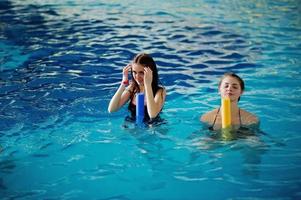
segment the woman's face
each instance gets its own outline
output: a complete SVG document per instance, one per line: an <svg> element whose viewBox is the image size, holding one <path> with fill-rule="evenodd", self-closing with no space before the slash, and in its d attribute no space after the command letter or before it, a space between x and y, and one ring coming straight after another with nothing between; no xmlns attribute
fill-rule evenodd
<svg viewBox="0 0 301 200"><path fill-rule="evenodd" d="M139 85L143 85L144 81L144 66L139 64L133 63L132 66L132 74L134 79L138 84Z"/></svg>
<svg viewBox="0 0 301 200"><path fill-rule="evenodd" d="M229 97L231 101L238 101L238 99L241 95L243 92L240 85L239 81L234 77L230 76L226 76L222 81L220 86L219 89L220 94L222 98Z"/></svg>

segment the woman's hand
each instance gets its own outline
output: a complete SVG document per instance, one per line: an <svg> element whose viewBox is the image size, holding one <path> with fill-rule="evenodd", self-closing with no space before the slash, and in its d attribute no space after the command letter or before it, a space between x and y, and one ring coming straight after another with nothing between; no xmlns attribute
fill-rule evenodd
<svg viewBox="0 0 301 200"><path fill-rule="evenodd" d="M122 81L128 81L128 75L130 68L131 70L132 65L130 64L127 65L127 66L123 68L123 76Z"/></svg>
<svg viewBox="0 0 301 200"><path fill-rule="evenodd" d="M149 67L145 67L144 70L144 85L151 85L153 77L153 73L151 69Z"/></svg>

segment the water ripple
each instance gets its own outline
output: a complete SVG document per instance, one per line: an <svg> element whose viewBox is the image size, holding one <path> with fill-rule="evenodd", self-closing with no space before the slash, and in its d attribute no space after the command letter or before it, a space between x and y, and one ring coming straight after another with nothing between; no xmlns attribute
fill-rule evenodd
<svg viewBox="0 0 301 200"><path fill-rule="evenodd" d="M252 197L264 186L283 190L299 184L297 180L300 161L300 109L300 49L300 15L295 1L260 2L252 3L236 1L224 4L214 1L198 2L145 2L143 9L139 4L123 1L117 3L83 2L78 1L70 2L51 1L46 4L40 1L0 1L0 142L1 154L0 169L6 177L0 179L0 189L8 191L8 198L59 198L55 195L49 197L45 188L50 187L54 193L59 184L68 189L62 191L60 198L82 198L83 190L72 189L72 181L91 186L97 183L102 188L108 180L139 184L143 173L149 175L150 182L134 186L148 191L169 193L177 183L190 184L182 190L188 192L196 184L220 183L221 187L244 186L242 194ZM121 125L126 114L126 108L115 114L107 114L108 102L121 81L122 68L139 52L147 52L153 56L158 66L161 82L167 89L167 97L162 116L168 124L160 130L137 133L135 128L128 130ZM240 102L242 107L260 116L262 126L266 134L233 143L212 140L200 126L199 115L219 105L217 85L219 76L228 71L238 72L246 82L246 90ZM53 178L45 184L46 177L39 179L32 190L20 190L17 194L7 183L20 173L39 174L40 168L60 171L61 178ZM101 195L99 199L130 199L128 191L119 189L116 196L108 190L107 195ZM186 140L196 131L199 137L190 140ZM22 178L20 187L28 185ZM271 177L279 172L282 178ZM225 199L236 197L221 196ZM127 188L132 193L138 191ZM169 183L165 180L172 180L176 182ZM203 194L198 190L197 195Z"/></svg>

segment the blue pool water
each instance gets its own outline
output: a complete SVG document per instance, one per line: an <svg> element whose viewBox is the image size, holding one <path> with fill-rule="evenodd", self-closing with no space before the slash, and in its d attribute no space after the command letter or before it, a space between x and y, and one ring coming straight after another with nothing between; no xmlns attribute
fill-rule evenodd
<svg viewBox="0 0 301 200"><path fill-rule="evenodd" d="M122 199L126 200L155 199L187 200L200 199L301 199L301 138L300 134L301 112L301 9L299 0L288 0L222 1L218 0L184 1L113 1L76 1L1 0L0 5L0 199ZM124 126L124 118L127 113L126 107L113 115L107 112L108 103L121 81L121 70L136 54L143 51L151 54L157 62L161 81L167 90L167 97L162 116L167 123L147 128L138 128L133 125ZM261 121L260 131L255 136L229 141L213 139L198 120L200 115L218 106L217 82L220 76L226 71L234 71L245 79L246 90L240 102L241 107L259 116Z"/></svg>

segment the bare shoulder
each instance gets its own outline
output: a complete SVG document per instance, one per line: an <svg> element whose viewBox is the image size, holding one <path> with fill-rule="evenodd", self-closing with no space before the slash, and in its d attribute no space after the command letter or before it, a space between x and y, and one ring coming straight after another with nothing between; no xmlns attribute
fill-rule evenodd
<svg viewBox="0 0 301 200"><path fill-rule="evenodd" d="M166 95L166 91L165 87L163 87L158 90L158 91L162 93L162 95L166 96L164 95Z"/></svg>
<svg viewBox="0 0 301 200"><path fill-rule="evenodd" d="M243 123L244 124L246 125L257 124L259 123L259 118L255 115L249 112L242 109L241 110L241 115Z"/></svg>
<svg viewBox="0 0 301 200"><path fill-rule="evenodd" d="M166 91L164 87L160 87L156 92L154 99L156 103L162 104L163 105L165 101L166 97Z"/></svg>
<svg viewBox="0 0 301 200"><path fill-rule="evenodd" d="M162 87L159 89L166 93L166 88L164 87Z"/></svg>
<svg viewBox="0 0 301 200"><path fill-rule="evenodd" d="M204 114L200 117L200 121L203 122L207 123L211 123L214 119L217 113L218 109L214 109L214 110L208 112Z"/></svg>
<svg viewBox="0 0 301 200"><path fill-rule="evenodd" d="M165 98L166 94L166 89L163 87L161 87L161 88L157 90L156 95L156 96L159 95L162 97L163 97L163 100Z"/></svg>

